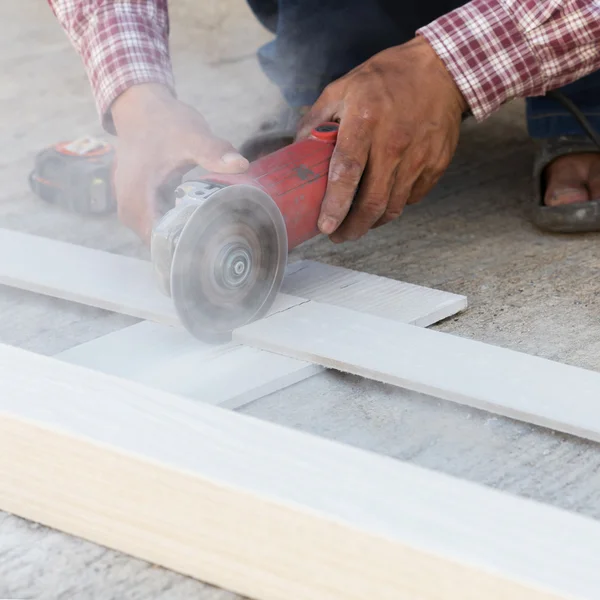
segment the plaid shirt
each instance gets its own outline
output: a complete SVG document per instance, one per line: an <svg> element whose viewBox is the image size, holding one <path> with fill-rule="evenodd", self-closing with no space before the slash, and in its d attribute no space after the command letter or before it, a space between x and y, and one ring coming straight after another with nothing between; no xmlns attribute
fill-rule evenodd
<svg viewBox="0 0 600 600"><path fill-rule="evenodd" d="M419 30L444 62L464 96L476 119L483 120L511 98L538 95L576 80L600 68L600 2L596 0L474 0ZM150 82L163 84L175 91L168 47L169 24L167 0L47 0L83 60L104 125L111 131L110 107L112 102L131 85Z"/></svg>

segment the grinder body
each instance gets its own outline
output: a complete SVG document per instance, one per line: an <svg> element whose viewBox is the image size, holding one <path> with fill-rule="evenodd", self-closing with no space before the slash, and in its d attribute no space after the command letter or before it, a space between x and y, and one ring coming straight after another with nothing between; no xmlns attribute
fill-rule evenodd
<svg viewBox="0 0 600 600"><path fill-rule="evenodd" d="M337 137L338 123L326 123L314 129L308 138L290 145L276 152L261 158L254 162L244 174L232 175L212 174L204 178L214 184L226 186L235 185L251 185L264 190L273 200L283 216L287 233L289 251L319 234L317 223L326 188L330 161Z"/></svg>
<svg viewBox="0 0 600 600"><path fill-rule="evenodd" d="M172 297L181 322L193 335L205 341L216 343L229 341L232 330L265 315L278 293L287 263L288 251L319 234L317 223L326 189L330 161L337 137L338 123L324 123L312 131L310 137L256 160L244 174L212 174L182 183L175 191L175 206L154 227L151 244L152 262L161 290Z"/></svg>

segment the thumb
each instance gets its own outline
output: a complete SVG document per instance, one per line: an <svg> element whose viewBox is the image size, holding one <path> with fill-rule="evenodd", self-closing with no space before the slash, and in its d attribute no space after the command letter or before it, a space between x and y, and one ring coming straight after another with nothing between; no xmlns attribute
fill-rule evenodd
<svg viewBox="0 0 600 600"><path fill-rule="evenodd" d="M249 168L249 161L241 155L237 149L228 142L219 138L209 134L200 136L194 145L192 155L192 161L205 169L219 173L243 173Z"/></svg>

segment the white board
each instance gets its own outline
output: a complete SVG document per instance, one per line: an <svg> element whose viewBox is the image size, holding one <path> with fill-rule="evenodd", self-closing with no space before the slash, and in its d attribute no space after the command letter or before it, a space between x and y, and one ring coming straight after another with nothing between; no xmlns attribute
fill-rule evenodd
<svg viewBox="0 0 600 600"><path fill-rule="evenodd" d="M326 304L308 302L237 330L233 338L241 343L420 392L441 398L600 442L600 373L594 372L444 333L420 328Z"/></svg>
<svg viewBox="0 0 600 600"><path fill-rule="evenodd" d="M258 600L596 600L600 586L600 525L596 521L357 449L201 403L197 403L70 364L2 345L0 349L0 509L84 538Z"/></svg>
<svg viewBox="0 0 600 600"><path fill-rule="evenodd" d="M182 329L145 321L74 347L57 355L58 359L142 383L161 390L177 393L190 398L233 409L310 377L324 370L321 366L234 343L217 346L202 343Z"/></svg>
<svg viewBox="0 0 600 600"><path fill-rule="evenodd" d="M214 347L195 340L184 330L149 322L143 322L77 346L56 356L60 359L146 384L156 388L230 408L236 408L321 372L323 368L312 363L281 356L236 344ZM427 326L466 308L466 297L310 261L301 261L290 266L283 285L284 291L309 298L317 298L336 305L351 307L358 311L381 315L393 320ZM288 307L302 300L281 294L273 311Z"/></svg>
<svg viewBox="0 0 600 600"><path fill-rule="evenodd" d="M159 292L150 262L101 251L24 233L0 229L0 284L18 288L140 318L177 326L179 321L171 300Z"/></svg>
<svg viewBox="0 0 600 600"><path fill-rule="evenodd" d="M150 262L0 228L0 284L60 298L168 325L179 325L179 320L170 299L160 292ZM366 279L370 278L370 284L385 292L378 295L383 306L392 313L399 305L401 314L413 314L421 318L421 303L431 306L435 304L439 313L434 322L465 308L467 300L462 296L385 279L312 263L290 265L281 292L285 294L298 295L297 290L312 285L312 293L316 300L321 300L318 281L324 282L330 277L336 277L341 284L328 287L331 297L343 303L343 286L353 285L353 296ZM381 315L382 307L373 305L373 309Z"/></svg>
<svg viewBox="0 0 600 600"><path fill-rule="evenodd" d="M305 260L290 265L282 286L282 293L307 299L342 307L396 321L426 327L451 316L467 308L467 298L461 295L331 265Z"/></svg>

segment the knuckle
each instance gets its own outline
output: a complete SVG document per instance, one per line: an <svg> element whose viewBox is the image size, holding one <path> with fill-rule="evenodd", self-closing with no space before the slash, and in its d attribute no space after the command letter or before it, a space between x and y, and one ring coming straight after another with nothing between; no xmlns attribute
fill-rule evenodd
<svg viewBox="0 0 600 600"><path fill-rule="evenodd" d="M378 217L384 213L386 209L388 198L382 194L371 193L361 201L357 209L360 215L368 219L372 218L374 216Z"/></svg>
<svg viewBox="0 0 600 600"><path fill-rule="evenodd" d="M410 206L411 205L418 204L423 198L424 197L420 194L416 194L412 196L407 200L406 204Z"/></svg>
<svg viewBox="0 0 600 600"><path fill-rule="evenodd" d="M437 173L442 174L448 167L452 161L454 154L454 150L451 144L445 143L438 151L437 159L432 165L432 169L435 169Z"/></svg>
<svg viewBox="0 0 600 600"><path fill-rule="evenodd" d="M412 163L412 173L421 173L426 170L429 164L429 156L427 150L422 150L416 152L413 158Z"/></svg>
<svg viewBox="0 0 600 600"><path fill-rule="evenodd" d="M403 211L409 197L410 193L410 189L403 187L395 190L386 211L386 214L393 214L399 216Z"/></svg>
<svg viewBox="0 0 600 600"><path fill-rule="evenodd" d="M357 118L362 122L364 127L367 127L376 123L377 121L377 116L379 112L373 102L371 102L368 104L357 107Z"/></svg>
<svg viewBox="0 0 600 600"><path fill-rule="evenodd" d="M332 82L325 87L321 93L320 97L317 103L319 107L323 107L323 105L326 105L333 101L338 95L337 91L338 87L337 82Z"/></svg>
<svg viewBox="0 0 600 600"><path fill-rule="evenodd" d="M176 168L185 163L202 163L217 159L218 160L223 153L219 143L215 139L201 135L194 134L187 137L175 153L169 154L168 163L165 163L165 169L171 169Z"/></svg>
<svg viewBox="0 0 600 600"><path fill-rule="evenodd" d="M391 221L395 220L400 217L403 212L403 208L392 208L394 209L390 209L386 210L381 220L385 223L391 222Z"/></svg>
<svg viewBox="0 0 600 600"><path fill-rule="evenodd" d="M438 176L441 176L446 170L449 166L452 161L453 157L453 152L451 149L447 149L442 155L441 159L438 166L437 171Z"/></svg>
<svg viewBox="0 0 600 600"><path fill-rule="evenodd" d="M406 129L395 129L389 136L385 145L387 152L395 156L402 154L411 144L413 140L413 136L411 132Z"/></svg>

